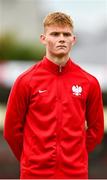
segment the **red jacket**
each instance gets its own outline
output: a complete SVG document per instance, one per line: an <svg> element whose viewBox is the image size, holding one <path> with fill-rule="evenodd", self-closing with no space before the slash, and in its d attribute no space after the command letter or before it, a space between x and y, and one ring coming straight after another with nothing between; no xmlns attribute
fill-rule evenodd
<svg viewBox="0 0 107 180"><path fill-rule="evenodd" d="M102 140L104 128L103 115L103 107L100 87L98 81L92 76L75 64L69 59L64 67L60 67L50 61L46 57L44 59L19 76L16 81L11 91L7 107L7 109L4 130L4 136L18 160L20 160L21 178L31 179L42 178L48 179L61 178L82 178L80 179L88 178L88 152L92 151L98 143ZM85 127L86 122L87 120L87 131Z"/></svg>

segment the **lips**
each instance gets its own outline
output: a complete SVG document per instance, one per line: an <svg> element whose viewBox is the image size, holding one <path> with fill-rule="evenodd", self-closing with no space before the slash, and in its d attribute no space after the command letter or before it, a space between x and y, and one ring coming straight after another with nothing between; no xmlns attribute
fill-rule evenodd
<svg viewBox="0 0 107 180"><path fill-rule="evenodd" d="M66 48L66 46L62 45L60 45L56 47L60 48Z"/></svg>

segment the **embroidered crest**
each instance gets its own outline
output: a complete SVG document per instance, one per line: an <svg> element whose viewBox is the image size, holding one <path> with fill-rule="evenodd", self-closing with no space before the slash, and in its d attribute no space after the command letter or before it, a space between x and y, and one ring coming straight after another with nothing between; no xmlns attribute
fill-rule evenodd
<svg viewBox="0 0 107 180"><path fill-rule="evenodd" d="M72 87L72 91L74 95L79 96L81 95L82 91L82 87L78 85L73 85Z"/></svg>

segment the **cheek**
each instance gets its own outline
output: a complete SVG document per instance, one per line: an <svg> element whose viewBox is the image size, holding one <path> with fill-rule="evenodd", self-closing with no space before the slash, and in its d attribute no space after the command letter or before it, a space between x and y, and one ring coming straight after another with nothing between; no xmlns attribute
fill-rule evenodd
<svg viewBox="0 0 107 180"><path fill-rule="evenodd" d="M48 41L47 46L48 44L48 48L53 48L54 47L54 43L52 41Z"/></svg>
<svg viewBox="0 0 107 180"><path fill-rule="evenodd" d="M70 50L72 46L72 42L70 40L68 43L68 47Z"/></svg>

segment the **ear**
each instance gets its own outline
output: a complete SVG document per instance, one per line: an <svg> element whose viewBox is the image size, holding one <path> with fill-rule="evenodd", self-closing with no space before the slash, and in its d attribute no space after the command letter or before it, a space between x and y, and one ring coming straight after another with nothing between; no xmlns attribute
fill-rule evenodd
<svg viewBox="0 0 107 180"><path fill-rule="evenodd" d="M43 34L41 34L40 37L40 42L45 45L46 43L46 36Z"/></svg>
<svg viewBox="0 0 107 180"><path fill-rule="evenodd" d="M72 43L72 47L76 42L76 37L77 36L73 35Z"/></svg>

